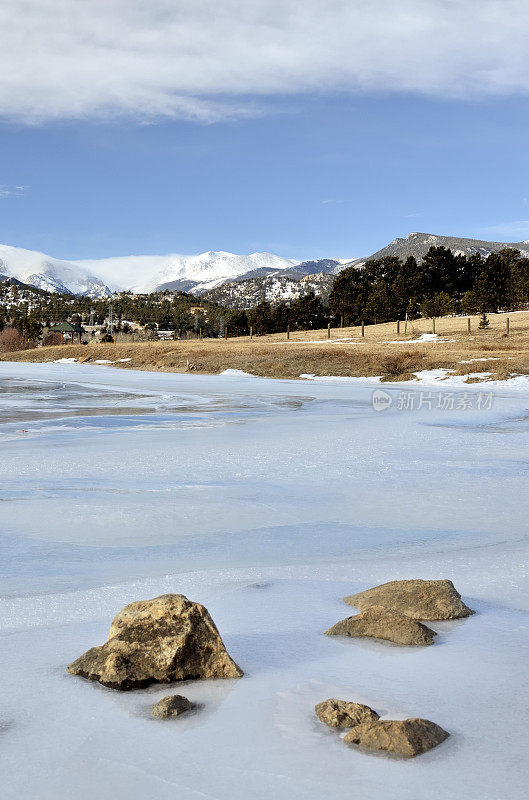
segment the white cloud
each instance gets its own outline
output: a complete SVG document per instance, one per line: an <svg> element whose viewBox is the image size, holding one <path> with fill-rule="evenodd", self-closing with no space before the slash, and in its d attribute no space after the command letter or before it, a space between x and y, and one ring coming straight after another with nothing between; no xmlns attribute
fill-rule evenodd
<svg viewBox="0 0 529 800"><path fill-rule="evenodd" d="M4 185L0 184L0 198L4 198L14 196L20 196L24 194L25 188L24 186L14 186Z"/></svg>
<svg viewBox="0 0 529 800"><path fill-rule="evenodd" d="M126 115L137 118L180 117L208 121L258 112L260 97L309 92L347 91L358 92L409 92L444 97L468 97L529 92L529 77L527 0L310 0L95 0L1 0L0 28L3 32L0 77L0 115L31 124L55 119Z"/></svg>

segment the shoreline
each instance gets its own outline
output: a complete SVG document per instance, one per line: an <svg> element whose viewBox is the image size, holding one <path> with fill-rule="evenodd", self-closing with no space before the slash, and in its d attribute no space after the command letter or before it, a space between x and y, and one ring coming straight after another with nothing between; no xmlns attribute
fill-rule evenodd
<svg viewBox="0 0 529 800"><path fill-rule="evenodd" d="M458 390L479 389L487 390L509 388L529 391L529 374L516 372L498 377L489 371L478 371L458 373L451 368L439 368L423 369L409 374L393 377L387 377L380 375L341 375L305 373L290 376L260 375L235 368L228 368L219 372L212 372L174 369L144 365L137 366L132 363L124 364L106 360L78 359L65 357L54 360L29 360L0 358L0 364L48 364L54 366L70 366L109 367L150 374L184 375L201 377L242 378L323 384L362 385L395 391L395 385L401 385L403 390L416 390L422 387L436 388L440 391L453 392Z"/></svg>
<svg viewBox="0 0 529 800"><path fill-rule="evenodd" d="M383 382L416 381L416 373L444 371L446 377L461 377L468 384L489 380L504 381L523 375L529 375L529 312L524 312L524 320L507 336L501 327L465 335L460 329L462 320L446 319L438 321L436 334L423 329L428 325L417 326L408 337L396 335L394 323L366 327L364 339L352 328L335 331L329 339L327 331L294 332L288 340L284 334L217 339L135 342L119 340L115 343L90 342L86 345L66 344L0 354L0 362L72 362L146 371L218 375L228 370L235 370L260 377L290 379L299 379L301 375L316 378L377 378Z"/></svg>

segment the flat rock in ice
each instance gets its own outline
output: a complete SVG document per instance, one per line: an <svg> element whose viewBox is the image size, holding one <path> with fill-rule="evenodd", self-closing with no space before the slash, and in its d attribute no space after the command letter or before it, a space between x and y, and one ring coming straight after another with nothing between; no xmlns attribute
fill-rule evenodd
<svg viewBox="0 0 529 800"><path fill-rule="evenodd" d="M315 711L320 721L332 727L339 728L351 728L361 723L373 721L377 720L379 717L378 713L369 707L362 704L332 698L321 702L315 706Z"/></svg>
<svg viewBox="0 0 529 800"><path fill-rule="evenodd" d="M449 733L436 724L428 720L419 718L411 718L404 720L381 720L363 723L355 727L345 735L343 741L349 744L356 744L367 748L385 751L408 757L412 757L428 751L441 743L448 738Z"/></svg>
<svg viewBox="0 0 529 800"><path fill-rule="evenodd" d="M157 702L153 707L152 712L152 716L159 719L163 719L171 717L179 716L195 708L197 706L182 695L170 695Z"/></svg>
<svg viewBox="0 0 529 800"><path fill-rule="evenodd" d="M382 606L405 615L413 619L432 620L449 620L468 616L474 613L461 599L461 597L450 580L427 580L416 579L392 581L344 598L345 602L360 609L365 610L374 606Z"/></svg>
<svg viewBox="0 0 529 800"><path fill-rule="evenodd" d="M425 625L398 612L393 611L382 606L371 606L361 613L347 618L339 622L325 633L332 636L369 637L381 639L403 645L433 645L433 639L436 633Z"/></svg>

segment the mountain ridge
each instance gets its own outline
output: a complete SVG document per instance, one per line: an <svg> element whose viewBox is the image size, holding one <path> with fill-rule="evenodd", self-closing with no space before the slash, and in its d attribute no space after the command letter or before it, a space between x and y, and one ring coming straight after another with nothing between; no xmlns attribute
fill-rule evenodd
<svg viewBox="0 0 529 800"><path fill-rule="evenodd" d="M162 256L135 256L110 258L95 260L84 260L73 262L85 269L97 269L115 289L130 288L136 293L148 293L153 291L166 289L173 290L192 291L199 294L218 285L224 281L241 277L247 273L256 270L274 271L289 268L299 263L297 260L289 259L266 252L241 255L223 251L207 251L193 255L173 253ZM111 273L121 272L121 279L118 284Z"/></svg>
<svg viewBox="0 0 529 800"><path fill-rule="evenodd" d="M174 254L147 256L123 256L99 259L66 260L53 258L44 253L0 244L0 274L44 290L104 298L117 291L131 291L135 293L149 293L155 291L183 291L194 294L231 296L239 308L244 306L246 294L250 303L258 297L279 301L292 298L312 289L325 297L336 274L350 266L362 267L367 261L391 256L423 258L431 246L444 246L468 256L478 252L485 257L506 247L517 249L525 256L529 256L529 240L510 243L414 232L403 238L398 237L370 256L346 261L342 259L319 259L304 261L289 259L267 252L242 255L221 251L210 251L193 255ZM233 285L234 289L221 289Z"/></svg>
<svg viewBox="0 0 529 800"><path fill-rule="evenodd" d="M101 279L89 270L78 267L76 263L54 258L38 251L29 250L6 245L0 245L0 273L8 278L13 278L23 283L52 292L67 293L100 297L110 294L110 289Z"/></svg>
<svg viewBox="0 0 529 800"><path fill-rule="evenodd" d="M405 238L396 237L389 244L367 257L355 259L346 266L361 266L368 261L380 259L389 256L397 256L403 258L412 256L419 260L423 258L431 247L443 246L449 248L456 254L460 253L468 256L478 253L485 257L504 248L511 248L519 250L524 255L529 256L529 239L519 242L502 242L450 236L418 232L409 233Z"/></svg>

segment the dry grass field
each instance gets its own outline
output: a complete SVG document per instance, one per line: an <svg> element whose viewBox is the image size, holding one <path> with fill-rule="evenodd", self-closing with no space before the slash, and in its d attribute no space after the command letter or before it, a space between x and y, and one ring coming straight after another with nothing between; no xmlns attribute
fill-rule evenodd
<svg viewBox="0 0 529 800"><path fill-rule="evenodd" d="M472 373L490 373L490 379L504 379L515 374L529 374L529 311L516 313L489 315L490 327L485 330L478 329L479 317L472 317L469 334L467 318L448 317L436 320L436 339L432 341L416 341L422 334L432 334L432 320L423 319L408 323L405 334L403 321L398 335L396 322L366 326L363 338L360 327L333 329L329 339L327 330L292 333L288 340L286 334L222 339L159 341L139 343L119 341L114 344L63 345L0 354L0 360L25 361L53 361L60 358L73 357L82 362L110 361L122 368L215 374L227 369L239 369L256 375L283 378L296 378L301 374L349 376L382 376L386 380L408 380L419 370L441 368L454 370L454 374L470 375L469 382L482 379ZM510 322L510 332L507 336L507 317Z"/></svg>

